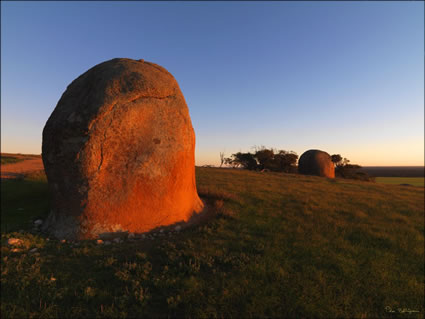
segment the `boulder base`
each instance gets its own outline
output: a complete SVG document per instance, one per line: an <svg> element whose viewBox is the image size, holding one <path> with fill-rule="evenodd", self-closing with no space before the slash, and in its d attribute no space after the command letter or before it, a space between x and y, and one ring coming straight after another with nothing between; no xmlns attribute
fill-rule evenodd
<svg viewBox="0 0 425 319"><path fill-rule="evenodd" d="M47 122L43 131L42 157L49 184L51 199L51 212L43 227L58 237L72 239L97 238L100 234L120 231L145 232L157 227L188 220L193 214L202 210L203 206L196 189L194 160L195 136L185 100L174 77L161 66L141 60L114 59L95 66L73 81L67 88Z"/></svg>
<svg viewBox="0 0 425 319"><path fill-rule="evenodd" d="M334 165L329 154L323 151L317 150L308 150L302 154L299 160L298 167L299 174L320 176L324 177L333 178L335 177L335 170Z"/></svg>

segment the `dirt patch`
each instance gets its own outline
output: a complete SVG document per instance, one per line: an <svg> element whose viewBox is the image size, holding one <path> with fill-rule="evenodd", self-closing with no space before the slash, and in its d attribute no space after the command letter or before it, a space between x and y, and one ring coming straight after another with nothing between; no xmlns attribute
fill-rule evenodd
<svg viewBox="0 0 425 319"><path fill-rule="evenodd" d="M32 155L14 154L10 154L2 153L1 156L12 156L16 158L23 159L23 161L15 163L3 164L1 166L1 179L19 178L29 173L37 171L44 170L43 162L40 155Z"/></svg>

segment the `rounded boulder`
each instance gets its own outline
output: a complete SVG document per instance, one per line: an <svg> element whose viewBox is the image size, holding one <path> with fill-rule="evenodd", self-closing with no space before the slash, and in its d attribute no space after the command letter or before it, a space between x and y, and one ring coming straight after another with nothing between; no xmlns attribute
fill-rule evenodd
<svg viewBox="0 0 425 319"><path fill-rule="evenodd" d="M195 136L186 102L174 77L164 68L156 64L139 60L117 58L98 64L74 80L67 88L47 122L43 131L42 156L51 195L51 212L43 227L58 238L81 239L95 238L105 233L128 231L132 233L140 233L188 219L203 209L203 204L197 193L195 178Z"/></svg>
<svg viewBox="0 0 425 319"><path fill-rule="evenodd" d="M312 175L333 178L335 177L335 170L334 165L329 154L323 151L319 150L309 150L304 152L299 159L298 166L298 170L300 174L307 175Z"/></svg>

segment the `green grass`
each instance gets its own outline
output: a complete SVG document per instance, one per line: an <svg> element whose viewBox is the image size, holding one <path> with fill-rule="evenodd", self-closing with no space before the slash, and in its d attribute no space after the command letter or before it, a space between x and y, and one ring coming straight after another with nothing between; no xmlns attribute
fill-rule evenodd
<svg viewBox="0 0 425 319"><path fill-rule="evenodd" d="M1 314L3 318L30 317L56 318L149 317L286 317L297 318L314 317L377 318L424 318L424 191L420 188L389 185L347 180L226 169L196 168L199 194L215 209L215 216L208 223L171 235L158 236L155 240L146 240L103 246L87 240L75 246L27 233L2 233ZM28 199L32 192L23 190L36 186L24 180L17 184L2 184L2 194L9 196L2 207L9 209L7 214L17 214L13 209L21 196L21 203L34 203ZM20 237L24 242L25 250L14 254L5 243L9 237ZM48 206L46 190L33 197ZM22 228L28 216L13 219ZM398 313L397 308L407 308L420 313ZM27 253L34 247L39 248L37 253ZM34 215L41 214L44 209L40 206ZM390 306L396 313L385 312Z"/></svg>
<svg viewBox="0 0 425 319"><path fill-rule="evenodd" d="M11 156L3 156L2 154L1 159L1 163L2 165L7 164L15 163L20 162L24 160L24 158L18 158Z"/></svg>
<svg viewBox="0 0 425 319"><path fill-rule="evenodd" d="M414 186L424 187L424 177L376 177L375 180L377 183L390 184L394 185L407 184Z"/></svg>

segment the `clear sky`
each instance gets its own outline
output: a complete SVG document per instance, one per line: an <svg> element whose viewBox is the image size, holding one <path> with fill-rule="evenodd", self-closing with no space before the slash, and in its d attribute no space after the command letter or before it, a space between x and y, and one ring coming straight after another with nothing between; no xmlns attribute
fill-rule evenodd
<svg viewBox="0 0 425 319"><path fill-rule="evenodd" d="M197 138L196 165L219 164L219 153L224 151L227 156L239 151L251 151L254 145L294 151L300 155L308 149L320 149L332 154L338 153L359 165L424 165L424 2L130 2L7 2L1 1L1 152L41 153L41 130L67 85L78 76L96 64L117 57L144 59L161 65L170 71L178 82L186 99Z"/></svg>

